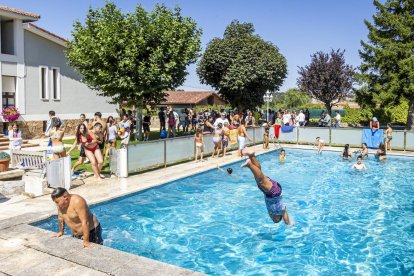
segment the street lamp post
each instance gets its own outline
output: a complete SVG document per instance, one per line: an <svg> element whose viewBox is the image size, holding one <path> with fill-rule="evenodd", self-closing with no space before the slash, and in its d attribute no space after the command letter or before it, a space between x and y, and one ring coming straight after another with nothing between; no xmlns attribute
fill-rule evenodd
<svg viewBox="0 0 414 276"><path fill-rule="evenodd" d="M264 101L267 103L267 107L266 111L267 115L267 122L269 122L269 104L273 99L273 97L272 92L268 91L267 91L263 97Z"/></svg>

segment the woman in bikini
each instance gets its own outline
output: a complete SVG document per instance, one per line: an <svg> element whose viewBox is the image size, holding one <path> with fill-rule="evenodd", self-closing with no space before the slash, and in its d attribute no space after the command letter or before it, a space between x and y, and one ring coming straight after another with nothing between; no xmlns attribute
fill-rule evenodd
<svg viewBox="0 0 414 276"><path fill-rule="evenodd" d="M393 130L391 124L388 123L387 126L387 128L384 132L384 133L386 136L384 144L385 144L385 149L387 152L387 150L391 151L392 150L391 143Z"/></svg>
<svg viewBox="0 0 414 276"><path fill-rule="evenodd" d="M362 157L363 159L364 157L364 159L368 157L368 148L366 143L362 143L362 148L358 151L356 152L359 153L360 153Z"/></svg>
<svg viewBox="0 0 414 276"><path fill-rule="evenodd" d="M76 135L76 143L71 148L68 152L71 152L75 147L77 143L81 145L81 155L85 155L90 161L95 177L100 179L105 177L100 174L103 164L103 159L101 151L98 145L98 138L92 130L89 134L86 127L82 123L78 128ZM72 174L77 166L81 165L82 163L81 159L79 159L72 169ZM95 127L101 127L100 123L96 123Z"/></svg>
<svg viewBox="0 0 414 276"><path fill-rule="evenodd" d="M52 120L52 127L50 131L50 138L52 142L52 146L53 158L56 159L64 157L66 157L66 152L62 141L64 134L64 128L60 126L62 126L61 120L57 117L53 117Z"/></svg>
<svg viewBox="0 0 414 276"><path fill-rule="evenodd" d="M115 149L117 147L116 146L117 126L114 123L114 118L111 116L109 116L107 120L107 124L106 142L107 146L106 147L105 155L105 159L107 159L109 155L109 152L111 148Z"/></svg>
<svg viewBox="0 0 414 276"><path fill-rule="evenodd" d="M206 122L206 123L209 127L214 129L213 132L213 140L214 146L212 154L212 156L210 157L214 158L216 153L218 158L219 156L222 145L222 139L223 131L222 127L223 127L222 123L219 123L215 128L211 122Z"/></svg>
<svg viewBox="0 0 414 276"><path fill-rule="evenodd" d="M291 223L284 203L282 197L282 189L281 185L277 182L264 175L261 170L261 166L259 162L256 157L254 152L247 149L244 149L242 152L244 156L248 156L247 161L240 167L248 167L253 174L257 185L264 195L265 202L269 216L273 221L275 223L279 223L283 219L286 225L290 225Z"/></svg>

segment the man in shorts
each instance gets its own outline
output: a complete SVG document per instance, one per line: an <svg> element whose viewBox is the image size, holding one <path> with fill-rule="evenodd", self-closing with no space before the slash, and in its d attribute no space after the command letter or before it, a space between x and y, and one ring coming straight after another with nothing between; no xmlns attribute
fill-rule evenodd
<svg viewBox="0 0 414 276"><path fill-rule="evenodd" d="M78 195L69 193L66 189L59 187L52 192L51 197L57 206L58 214L59 232L54 235L56 237L61 237L64 233L64 225L66 224L71 231L74 237L83 240L83 246L90 248L92 243L103 244L102 233L102 229L99 220L90 211L85 199Z"/></svg>
<svg viewBox="0 0 414 276"><path fill-rule="evenodd" d="M282 189L281 185L277 182L264 175L261 170L261 166L259 162L256 157L254 152L247 149L243 149L242 152L243 155L248 157L247 161L240 167L248 167L253 174L257 185L259 189L263 192L266 206L268 213L270 217L274 223L279 223L283 219L286 225L291 225L290 220L284 203L282 197Z"/></svg>

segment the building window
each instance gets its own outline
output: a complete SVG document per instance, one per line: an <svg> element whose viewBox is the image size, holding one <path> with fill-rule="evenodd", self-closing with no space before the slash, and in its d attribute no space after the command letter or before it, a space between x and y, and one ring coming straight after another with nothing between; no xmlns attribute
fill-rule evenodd
<svg viewBox="0 0 414 276"><path fill-rule="evenodd" d="M55 100L60 100L61 96L60 89L60 69L58 68L52 68L51 71L52 87L51 85L53 98Z"/></svg>
<svg viewBox="0 0 414 276"><path fill-rule="evenodd" d="M48 86L48 68L43 66L41 66L40 69L40 81L39 79L40 87L40 99L44 100L48 100L49 99Z"/></svg>
<svg viewBox="0 0 414 276"><path fill-rule="evenodd" d="M1 30L0 35L1 33L1 53L4 54L13 55L15 54L14 45L14 24L13 20L1 20L1 27L0 25Z"/></svg>
<svg viewBox="0 0 414 276"><path fill-rule="evenodd" d="M15 106L16 83L16 77L12 76L2 76L2 106L4 107Z"/></svg>

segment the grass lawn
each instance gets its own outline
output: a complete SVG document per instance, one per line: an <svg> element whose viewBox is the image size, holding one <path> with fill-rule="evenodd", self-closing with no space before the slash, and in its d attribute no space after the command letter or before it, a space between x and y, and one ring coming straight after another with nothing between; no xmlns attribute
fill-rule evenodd
<svg viewBox="0 0 414 276"><path fill-rule="evenodd" d="M79 157L79 151L75 148L71 153L70 155L72 160L71 167L78 161ZM92 168L90 163L86 164L82 164L76 169L82 171L92 172ZM102 173L107 174L111 173L110 172L109 163L109 159L108 159L104 161L102 172ZM149 140L158 140L160 135L160 131L151 131L150 133ZM65 139L63 140L64 144L73 144L75 139ZM133 140L132 140L128 143L132 144L137 143L143 143L143 141ZM120 140L117 140L117 148L120 148ZM179 137L185 135L181 132L177 134ZM67 151L70 148L66 148Z"/></svg>

